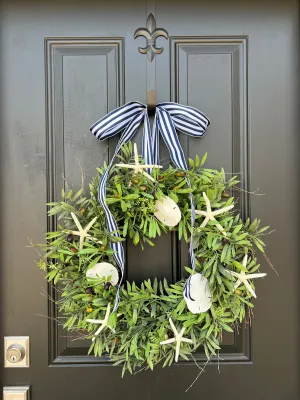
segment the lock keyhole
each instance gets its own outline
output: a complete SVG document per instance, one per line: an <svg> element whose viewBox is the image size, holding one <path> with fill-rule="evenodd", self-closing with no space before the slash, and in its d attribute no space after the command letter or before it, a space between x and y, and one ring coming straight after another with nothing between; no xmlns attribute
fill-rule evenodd
<svg viewBox="0 0 300 400"><path fill-rule="evenodd" d="M23 360L25 356L25 350L23 346L19 344L13 344L9 346L7 350L6 355L7 360L11 363L17 363Z"/></svg>

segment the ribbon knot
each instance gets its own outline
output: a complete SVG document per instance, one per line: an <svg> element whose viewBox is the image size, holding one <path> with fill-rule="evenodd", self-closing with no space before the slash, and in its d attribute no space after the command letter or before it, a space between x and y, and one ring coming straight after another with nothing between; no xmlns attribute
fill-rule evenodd
<svg viewBox="0 0 300 400"><path fill-rule="evenodd" d="M151 132L149 119L146 105L138 102L130 102L112 111L91 126L90 131L100 140L104 140L112 137L119 133L122 133L110 163L101 178L99 183L98 194L98 199L105 212L108 230L114 236L119 237L117 224L105 201L106 195L106 185L109 172L115 157L123 145L131 140L137 132L142 122L144 122L144 127L142 145L142 156L147 165L158 164L159 160L159 132L161 134L170 154L171 159L176 168L187 170L187 165L181 145L177 134L177 130L185 134L195 137L199 137L203 136L210 122L206 116L194 107L186 106L170 102L161 103L157 104L152 133ZM114 251L114 256L121 273L121 282L124 274L124 250L121 242L112 242L111 246ZM189 251L192 269L195 270L195 258L193 250L193 239L191 235ZM190 192L191 211L191 224L193 228L195 217L195 209L192 195ZM190 277L186 283L184 291L186 296L190 298ZM119 293L118 289L114 310L115 310L118 304ZM190 188L190 182L187 176L187 183Z"/></svg>

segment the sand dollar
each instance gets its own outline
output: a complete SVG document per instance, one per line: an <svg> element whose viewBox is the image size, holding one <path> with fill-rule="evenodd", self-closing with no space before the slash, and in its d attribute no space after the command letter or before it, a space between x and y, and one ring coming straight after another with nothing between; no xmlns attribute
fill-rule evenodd
<svg viewBox="0 0 300 400"><path fill-rule="evenodd" d="M156 200L155 204L155 208L156 210L154 214L156 218L167 226L171 227L175 226L180 222L181 218L181 212L178 206L170 197L165 196L159 200Z"/></svg>
<svg viewBox="0 0 300 400"><path fill-rule="evenodd" d="M187 304L188 309L194 314L196 314L207 311L211 307L212 303L212 296L211 292L209 288L208 281L206 277L199 273L198 273L191 276L190 285L190 295L193 300L189 299L184 295L185 300Z"/></svg>
<svg viewBox="0 0 300 400"><path fill-rule="evenodd" d="M109 263L105 262L101 262L96 264L91 268L87 270L86 274L87 278L106 278L111 277L110 281L113 286L117 285L117 284L119 280L119 276L117 268L113 265Z"/></svg>

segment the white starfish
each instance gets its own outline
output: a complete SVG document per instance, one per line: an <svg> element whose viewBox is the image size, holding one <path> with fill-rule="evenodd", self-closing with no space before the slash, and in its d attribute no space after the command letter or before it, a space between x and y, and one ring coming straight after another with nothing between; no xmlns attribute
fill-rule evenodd
<svg viewBox="0 0 300 400"><path fill-rule="evenodd" d="M210 221L215 220L215 216L222 214L227 211L228 211L234 207L234 205L227 206L217 210L213 211L211 209L211 205L209 200L205 192L203 192L203 196L205 200L207 211L195 210L196 214L206 217L200 226L200 228L204 228L207 224ZM219 223L215 225L225 237L226 233L221 225Z"/></svg>
<svg viewBox="0 0 300 400"><path fill-rule="evenodd" d="M88 233L94 223L96 222L97 218L96 216L91 222L90 220L89 224L84 228L83 229L76 215L72 212L71 211L71 215L78 229L78 231L71 231L72 234L80 237L79 250L82 250L83 246L83 243L85 238L89 238L91 237Z"/></svg>
<svg viewBox="0 0 300 400"><path fill-rule="evenodd" d="M162 166L156 165L140 164L139 159L136 142L135 144L134 142L134 156L135 164L116 164L117 166L125 168L133 169L137 175L139 173L144 175L145 176L150 180L154 182L155 181L154 178L145 171L143 170L150 168L162 168Z"/></svg>
<svg viewBox="0 0 300 400"><path fill-rule="evenodd" d="M182 328L180 332L178 332L171 318L169 318L169 322L174 333L174 338L173 338L160 342L161 345L164 345L173 343L177 342L176 343L175 362L179 361L178 360L180 350L180 346L181 342L193 343L193 341L191 339L185 338L183 336L185 329L184 327Z"/></svg>
<svg viewBox="0 0 300 400"><path fill-rule="evenodd" d="M248 281L248 280L263 277L267 275L266 273L259 273L247 274L243 271L239 273L230 270L230 274L238 278L234 286L234 289L236 289L242 284L244 284L247 289L252 295L252 296L256 298L257 297L254 290L253 289ZM247 265L248 255L246 254L244 257L242 264L245 268Z"/></svg>
<svg viewBox="0 0 300 400"><path fill-rule="evenodd" d="M94 337L93 337L92 341L95 341L97 335L98 336L101 332L101 331L108 327L114 332L114 330L113 329L109 327L108 322L110 315L110 302L107 307L106 313L104 318L103 320L93 319L86 319L86 322L97 324L99 324L101 325L98 330L94 333Z"/></svg>

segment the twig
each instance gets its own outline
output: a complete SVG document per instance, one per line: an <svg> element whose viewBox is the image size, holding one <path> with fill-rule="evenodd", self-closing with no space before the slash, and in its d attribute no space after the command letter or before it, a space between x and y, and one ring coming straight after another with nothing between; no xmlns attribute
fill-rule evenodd
<svg viewBox="0 0 300 400"><path fill-rule="evenodd" d="M40 295L41 295L47 298L47 299L55 304L57 303L57 301L51 297L48 293L40 293Z"/></svg>
<svg viewBox="0 0 300 400"><path fill-rule="evenodd" d="M84 189L85 174L84 172L81 165L79 160L77 156L77 162L79 166L79 168L81 172L81 188L83 192Z"/></svg>
<svg viewBox="0 0 300 400"><path fill-rule="evenodd" d="M52 320L56 322L60 325L62 326L64 325L61 321L60 322L58 318L64 319L66 317L56 317L56 318L48 316L41 314L33 314L36 316L47 318L47 319Z"/></svg>
<svg viewBox="0 0 300 400"><path fill-rule="evenodd" d="M264 252L263 255L268 264L271 268L277 275L278 277L279 275L279 274L270 260Z"/></svg>
<svg viewBox="0 0 300 400"><path fill-rule="evenodd" d="M62 175L62 178L64 182L65 186L65 187L67 190L68 192L69 190L69 186L66 179L64 175ZM64 201L66 198L66 196L64 196ZM65 193L64 193L65 195L67 194Z"/></svg>
<svg viewBox="0 0 300 400"><path fill-rule="evenodd" d="M38 245L35 245L32 240L29 236L26 236L27 239L30 245L31 246L24 246L27 247L34 248L39 257L46 263L48 264L47 260L46 260L38 250Z"/></svg>
<svg viewBox="0 0 300 400"><path fill-rule="evenodd" d="M186 390L185 392L187 392L195 383L203 372L205 372L205 369L207 365L210 361L210 360L209 358L201 369L200 371L192 383ZM197 366L198 368L198 365Z"/></svg>
<svg viewBox="0 0 300 400"><path fill-rule="evenodd" d="M194 354L190 354L190 355L198 369L199 369L203 372L205 372L203 368L199 365L193 355Z"/></svg>
<svg viewBox="0 0 300 400"><path fill-rule="evenodd" d="M134 372L134 376L135 375L143 371L144 370L148 369L150 367L146 366Z"/></svg>
<svg viewBox="0 0 300 400"><path fill-rule="evenodd" d="M255 191L248 191L237 186L233 186L232 188L233 190L249 194L259 196L265 196L265 194L263 193L256 193L260 190L259 189L258 187Z"/></svg>

